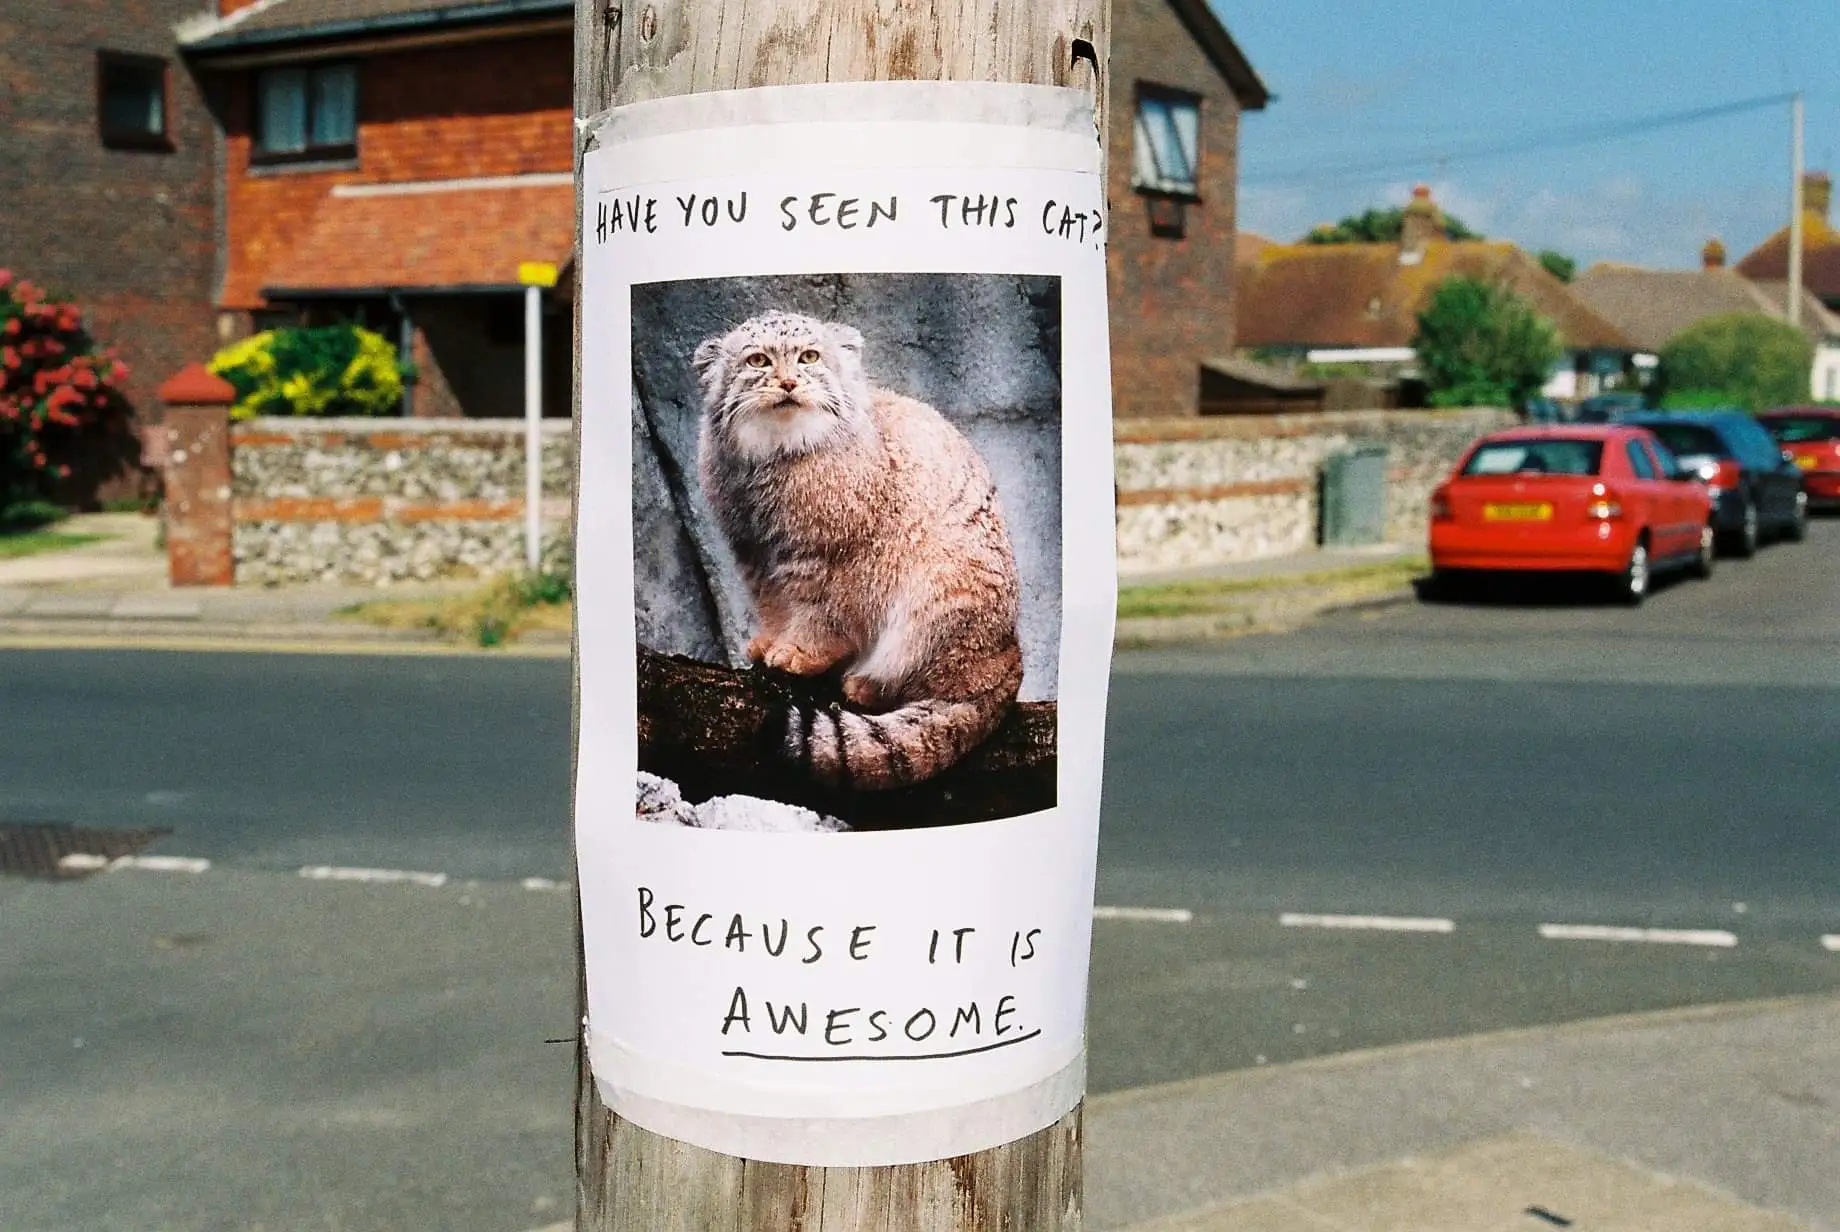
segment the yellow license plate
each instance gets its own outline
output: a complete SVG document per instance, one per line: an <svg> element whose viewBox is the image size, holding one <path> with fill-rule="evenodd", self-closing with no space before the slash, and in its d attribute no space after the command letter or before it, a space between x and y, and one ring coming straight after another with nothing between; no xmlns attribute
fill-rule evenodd
<svg viewBox="0 0 1840 1232"><path fill-rule="evenodd" d="M1488 503L1483 506L1483 516L1485 521L1547 521L1553 517L1553 506L1547 503Z"/></svg>
<svg viewBox="0 0 1840 1232"><path fill-rule="evenodd" d="M1818 461L1815 457L1809 456L1799 456L1795 458L1795 464L1800 468L1804 470L1812 470L1817 468Z"/></svg>

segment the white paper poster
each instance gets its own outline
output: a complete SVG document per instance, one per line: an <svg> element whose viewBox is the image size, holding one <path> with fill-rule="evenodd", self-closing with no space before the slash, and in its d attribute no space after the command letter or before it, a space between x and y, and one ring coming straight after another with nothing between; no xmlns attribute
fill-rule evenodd
<svg viewBox="0 0 1840 1232"><path fill-rule="evenodd" d="M1085 998L1115 580L1102 181L1089 96L1045 87L887 83L742 91L651 102L607 113L585 168L581 263L583 386L577 573L581 696L576 815L592 1067L606 1105L650 1130L737 1156L810 1166L912 1163L990 1148L1053 1124L1083 1093Z"/></svg>

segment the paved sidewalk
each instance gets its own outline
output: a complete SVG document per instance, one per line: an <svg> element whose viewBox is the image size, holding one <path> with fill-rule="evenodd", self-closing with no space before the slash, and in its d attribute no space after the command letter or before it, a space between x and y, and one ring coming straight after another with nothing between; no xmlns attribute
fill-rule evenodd
<svg viewBox="0 0 1840 1232"><path fill-rule="evenodd" d="M1383 607L1414 601L1415 593L1406 564L1422 556L1422 548L1398 544L1380 544L1369 547L1315 550L1191 569L1121 576L1120 592L1143 588L1161 589L1159 594L1122 594L1117 632L1118 648L1190 642L1291 629L1330 612ZM1146 605L1160 610L1146 615Z"/></svg>
<svg viewBox="0 0 1840 1232"><path fill-rule="evenodd" d="M433 598L468 591L481 583L473 578L386 586L308 585L273 588L173 588L168 581L166 557L157 544L158 519L131 513L76 515L57 526L60 531L108 536L101 543L0 561L0 637L12 641L103 641L159 645L231 640L349 647L363 645L442 644L431 630L387 629L341 615L341 610L366 601ZM557 641L536 636L532 642Z"/></svg>
<svg viewBox="0 0 1840 1232"><path fill-rule="evenodd" d="M1833 1232L1840 1227L1840 998L1824 997L1679 1011L1405 1046L1096 1097L1089 1105L1086 1170L1090 1220L1093 1228L1167 1232L1535 1232L1554 1227L1635 1232Z"/></svg>

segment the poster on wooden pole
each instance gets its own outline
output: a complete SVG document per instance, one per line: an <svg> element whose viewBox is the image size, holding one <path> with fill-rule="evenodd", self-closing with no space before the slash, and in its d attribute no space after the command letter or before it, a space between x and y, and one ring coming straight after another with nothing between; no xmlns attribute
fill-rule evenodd
<svg viewBox="0 0 1840 1232"><path fill-rule="evenodd" d="M1088 93L1045 86L903 83L779 87L652 100L599 116L583 169L580 478L576 548L580 715L575 824L586 972L588 1060L604 1104L648 1130L734 1156L816 1167L914 1163L988 1149L1054 1124L1083 1095L1085 1003L1115 583L1102 159Z"/></svg>

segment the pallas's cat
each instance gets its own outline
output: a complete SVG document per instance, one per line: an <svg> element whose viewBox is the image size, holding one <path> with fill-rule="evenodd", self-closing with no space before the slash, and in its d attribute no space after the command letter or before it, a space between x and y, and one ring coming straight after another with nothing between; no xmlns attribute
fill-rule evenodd
<svg viewBox="0 0 1840 1232"><path fill-rule="evenodd" d="M994 483L980 454L935 409L910 397L871 387L862 367L863 337L854 327L771 311L700 344L693 358L705 394L699 453L700 480L752 596L760 627L747 649L750 660L806 677L842 668L842 692L857 710L798 706L786 718L785 753L824 781L845 788L880 789L920 782L947 768L991 733L1015 698L1023 675L1017 629L1019 589L1014 556Z"/></svg>

